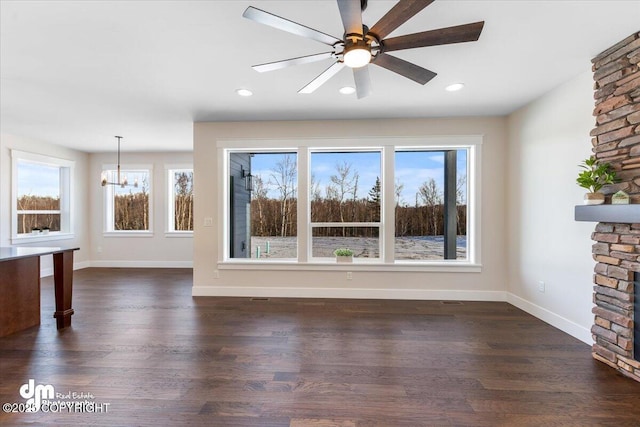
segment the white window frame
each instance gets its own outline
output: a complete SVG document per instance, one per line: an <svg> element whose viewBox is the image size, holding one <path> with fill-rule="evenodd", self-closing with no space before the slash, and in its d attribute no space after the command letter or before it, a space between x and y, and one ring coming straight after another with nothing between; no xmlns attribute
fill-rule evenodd
<svg viewBox="0 0 640 427"><path fill-rule="evenodd" d="M218 232L223 238L218 240L218 269L252 269L321 270L332 268L337 270L386 271L480 272L482 267L481 258L481 187L482 135L454 135L449 136L354 138L350 139L309 139L283 140L279 139L265 140L227 139L217 141L219 181L221 182L222 202L218 204ZM420 260L414 261L394 260L395 228L394 218L395 204L395 151L416 150L442 151L467 149L467 260ZM382 189L381 230L381 258L373 260L355 259L353 264L337 265L334 260L320 259L310 259L311 239L309 190L310 178L310 152L315 151L374 151L382 148L382 170L381 183ZM298 164L298 258L291 260L250 260L230 258L226 242L228 238L228 158L229 152L297 152ZM357 226L366 226L363 222Z"/></svg>
<svg viewBox="0 0 640 427"><path fill-rule="evenodd" d="M133 237L153 237L153 227L154 207L153 199L154 185L153 164L132 164L128 165L121 165L121 175L125 176L135 172L147 172L149 177L149 230L114 230L114 186L108 184L103 187L103 237L110 237L124 236ZM111 177L110 172L115 172L118 166L114 164L106 164L102 166L102 174L106 174Z"/></svg>
<svg viewBox="0 0 640 427"><path fill-rule="evenodd" d="M11 149L12 169L12 188L11 203L12 209L11 213L12 217L11 226L11 244L33 243L60 240L73 239L75 236L73 226L74 199L73 201L74 187L75 161L40 154L25 152ZM60 210L54 212L60 214L60 231L54 232L50 232L46 235L41 233L37 235L29 234L18 234L18 208L17 204L18 192L18 162L26 162L34 164L40 164L44 166L55 167L60 169ZM30 211L27 213L55 213L52 211Z"/></svg>
<svg viewBox="0 0 640 427"><path fill-rule="evenodd" d="M174 183L175 173L180 172L193 172L194 170L192 164L179 164L177 165L165 165L166 189L166 194L167 194L165 210L167 216L166 219L166 224L165 237L193 237L193 230L175 230L175 221L174 217L175 213L175 192ZM195 199L195 191L193 194Z"/></svg>

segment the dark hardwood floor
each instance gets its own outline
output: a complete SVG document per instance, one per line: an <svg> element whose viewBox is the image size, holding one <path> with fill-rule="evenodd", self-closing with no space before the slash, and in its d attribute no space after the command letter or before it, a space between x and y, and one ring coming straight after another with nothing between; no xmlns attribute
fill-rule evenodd
<svg viewBox="0 0 640 427"><path fill-rule="evenodd" d="M640 384L591 359L589 346L506 303L418 301L191 298L192 272L184 269L87 269L75 272L73 327L58 333L52 315L54 308L52 279L42 281L42 324L0 339L0 403L25 403L18 390L31 378L37 384L51 384L57 393L83 393L92 396L64 401L102 403L103 413L0 413L1 425L242 426L587 426L640 426Z"/></svg>

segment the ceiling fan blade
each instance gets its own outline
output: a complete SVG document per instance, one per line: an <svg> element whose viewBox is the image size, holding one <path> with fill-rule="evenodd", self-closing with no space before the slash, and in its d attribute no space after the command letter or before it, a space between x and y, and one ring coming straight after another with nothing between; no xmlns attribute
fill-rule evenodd
<svg viewBox="0 0 640 427"><path fill-rule="evenodd" d="M345 34L358 34L362 35L363 31L362 17L361 4L360 0L337 0L340 13L345 31Z"/></svg>
<svg viewBox="0 0 640 427"><path fill-rule="evenodd" d="M331 46L342 41L330 35L270 13L250 6L243 12L243 17L247 18L259 23L300 36L312 39Z"/></svg>
<svg viewBox="0 0 640 427"><path fill-rule="evenodd" d="M423 85L435 77L437 74L431 71L399 58L386 54L378 54L372 62L372 63L387 69L403 76Z"/></svg>
<svg viewBox="0 0 640 427"><path fill-rule="evenodd" d="M353 68L353 72L356 89L357 97L359 99L366 97L372 93L370 76L368 66L364 66L359 68Z"/></svg>
<svg viewBox="0 0 640 427"><path fill-rule="evenodd" d="M304 87L298 91L298 93L305 94L309 94L313 92L341 70L345 66L343 62L337 61Z"/></svg>
<svg viewBox="0 0 640 427"><path fill-rule="evenodd" d="M484 25L484 21L478 22L428 31L390 38L383 41L384 48L384 52L422 47L451 44L465 42L478 41Z"/></svg>
<svg viewBox="0 0 640 427"><path fill-rule="evenodd" d="M397 28L433 2L435 0L401 0L391 9L371 28L369 32L377 36L379 40L383 39Z"/></svg>
<svg viewBox="0 0 640 427"><path fill-rule="evenodd" d="M328 59L334 56L334 52L326 52L323 53L299 57L278 61L256 65L252 66L253 69L259 72L265 72L272 71L284 68L291 66L305 64L319 61L323 60Z"/></svg>

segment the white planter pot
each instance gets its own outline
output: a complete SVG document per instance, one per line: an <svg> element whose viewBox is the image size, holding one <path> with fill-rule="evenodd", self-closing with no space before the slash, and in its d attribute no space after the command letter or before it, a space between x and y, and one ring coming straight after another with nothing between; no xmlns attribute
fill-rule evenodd
<svg viewBox="0 0 640 427"><path fill-rule="evenodd" d="M339 263L352 263L353 261L353 257L351 256L336 256L336 261Z"/></svg>

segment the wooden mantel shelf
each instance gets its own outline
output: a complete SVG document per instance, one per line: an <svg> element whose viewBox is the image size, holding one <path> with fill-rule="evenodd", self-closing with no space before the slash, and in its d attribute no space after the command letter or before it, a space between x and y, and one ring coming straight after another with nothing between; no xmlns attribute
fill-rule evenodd
<svg viewBox="0 0 640 427"><path fill-rule="evenodd" d="M616 223L640 223L640 204L618 205L602 204L604 205L583 205L575 206L575 220L578 221L601 222Z"/></svg>

